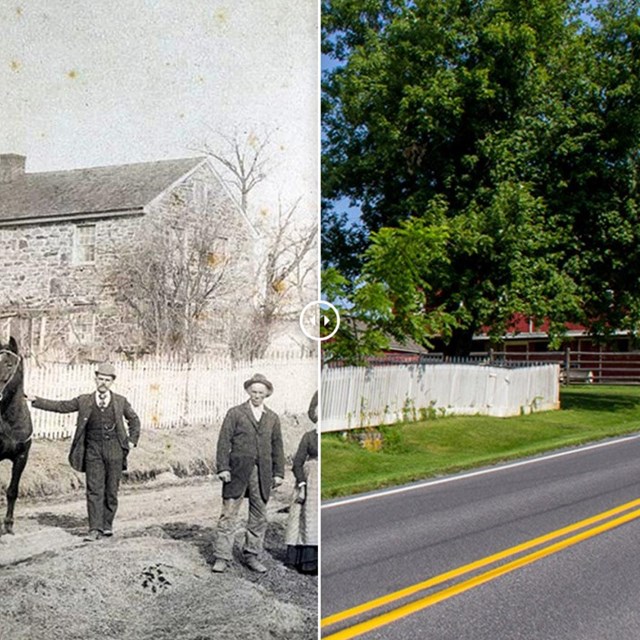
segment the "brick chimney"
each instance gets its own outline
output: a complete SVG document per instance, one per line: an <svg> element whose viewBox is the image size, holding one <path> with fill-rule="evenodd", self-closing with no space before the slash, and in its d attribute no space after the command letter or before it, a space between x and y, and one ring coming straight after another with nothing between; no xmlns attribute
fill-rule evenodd
<svg viewBox="0 0 640 640"><path fill-rule="evenodd" d="M24 176L25 170L26 156L15 154L0 154L0 183L12 182L18 178Z"/></svg>

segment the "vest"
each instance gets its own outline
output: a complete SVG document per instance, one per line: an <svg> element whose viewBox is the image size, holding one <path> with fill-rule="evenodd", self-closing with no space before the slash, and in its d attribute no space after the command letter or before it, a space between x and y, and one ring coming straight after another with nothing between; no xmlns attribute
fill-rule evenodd
<svg viewBox="0 0 640 640"><path fill-rule="evenodd" d="M113 399L106 408L100 409L94 400L91 414L86 425L86 439L91 440L96 440L111 439L117 436L115 430L116 424L114 404Z"/></svg>

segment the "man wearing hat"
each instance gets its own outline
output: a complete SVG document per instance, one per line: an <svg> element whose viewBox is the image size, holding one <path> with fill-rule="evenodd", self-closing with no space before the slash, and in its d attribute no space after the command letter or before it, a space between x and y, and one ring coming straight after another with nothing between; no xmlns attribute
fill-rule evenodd
<svg viewBox="0 0 640 640"><path fill-rule="evenodd" d="M266 568L259 560L267 527L267 505L271 488L279 486L284 479L284 454L279 416L264 405L264 400L273 393L273 385L264 375L256 374L243 385L249 396L248 401L229 410L223 422L218 440L216 462L218 476L223 483L223 503L214 545L215 562L213 566L213 572L224 572L232 558L233 541L238 512L245 496L249 498L249 514L243 551L247 567L258 572L265 572Z"/></svg>
<svg viewBox="0 0 640 640"><path fill-rule="evenodd" d="M113 522L118 503L118 490L122 472L126 467L127 455L131 447L136 447L140 433L140 420L125 397L110 391L116 377L114 368L109 362L97 365L95 373L96 391L78 396L72 400L55 401L37 397L28 397L34 408L62 413L78 412L75 433L69 455L69 462L75 470L86 473L86 490L89 530L86 541L94 541L103 536L110 537L113 533ZM125 427L125 420L128 426L128 433Z"/></svg>

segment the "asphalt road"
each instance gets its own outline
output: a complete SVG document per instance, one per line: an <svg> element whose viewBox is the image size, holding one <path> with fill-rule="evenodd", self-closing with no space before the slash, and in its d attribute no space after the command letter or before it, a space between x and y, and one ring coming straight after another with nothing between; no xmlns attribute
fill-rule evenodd
<svg viewBox="0 0 640 640"><path fill-rule="evenodd" d="M339 640L354 637L401 640L519 640L638 640L640 636L640 435L541 457L341 501L325 502L322 511L322 568L321 599L323 637ZM397 593L414 585L413 593Z"/></svg>

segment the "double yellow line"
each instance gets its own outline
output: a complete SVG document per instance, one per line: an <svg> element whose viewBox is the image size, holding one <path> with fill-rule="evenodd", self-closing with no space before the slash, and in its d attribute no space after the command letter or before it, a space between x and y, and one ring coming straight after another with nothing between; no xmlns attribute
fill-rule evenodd
<svg viewBox="0 0 640 640"><path fill-rule="evenodd" d="M560 538L564 539L456 584L331 634L322 637L326 640L348 640L388 624L454 596L590 538L610 530L640 517L640 509L632 510L640 505L640 498L612 509L536 538L418 583L343 611L326 617L321 620L321 627L325 628L368 613L428 589L500 561L553 541ZM582 529L587 529L575 535L569 535Z"/></svg>

